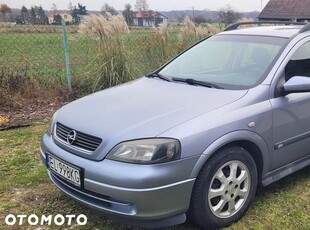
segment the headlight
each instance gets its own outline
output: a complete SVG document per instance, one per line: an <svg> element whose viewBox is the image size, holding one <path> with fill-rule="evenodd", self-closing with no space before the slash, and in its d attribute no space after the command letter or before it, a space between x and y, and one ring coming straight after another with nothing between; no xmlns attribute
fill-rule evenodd
<svg viewBox="0 0 310 230"><path fill-rule="evenodd" d="M159 139L147 139L132 141L121 143L114 147L107 157L108 159L120 161L125 162L145 164L150 164L161 163L176 160L180 158L180 151L181 149L179 140L171 139L157 138Z"/></svg>

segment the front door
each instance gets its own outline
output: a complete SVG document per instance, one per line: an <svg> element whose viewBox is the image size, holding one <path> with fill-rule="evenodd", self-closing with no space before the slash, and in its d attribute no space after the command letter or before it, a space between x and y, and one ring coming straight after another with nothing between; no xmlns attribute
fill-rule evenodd
<svg viewBox="0 0 310 230"><path fill-rule="evenodd" d="M271 100L271 102L273 109L273 143L274 153L272 156L272 169L276 169L289 163L291 163L302 158L310 155L310 93L293 93L285 96L280 96ZM310 77L310 42L306 42L297 49L283 71L283 79L281 80L283 84L292 77L297 76L303 76Z"/></svg>

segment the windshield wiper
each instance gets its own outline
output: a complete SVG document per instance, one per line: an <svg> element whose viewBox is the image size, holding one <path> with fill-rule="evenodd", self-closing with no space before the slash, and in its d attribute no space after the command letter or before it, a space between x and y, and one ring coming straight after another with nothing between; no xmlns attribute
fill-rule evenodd
<svg viewBox="0 0 310 230"><path fill-rule="evenodd" d="M146 77L151 78L158 78L162 80L164 80L170 82L171 82L171 79L162 75L158 73L152 73L148 75L146 75Z"/></svg>
<svg viewBox="0 0 310 230"><path fill-rule="evenodd" d="M174 81L182 82L186 83L190 85L197 85L206 87L211 88L223 89L223 88L213 83L202 81L197 80L190 78L185 78L187 79L174 77L171 79Z"/></svg>

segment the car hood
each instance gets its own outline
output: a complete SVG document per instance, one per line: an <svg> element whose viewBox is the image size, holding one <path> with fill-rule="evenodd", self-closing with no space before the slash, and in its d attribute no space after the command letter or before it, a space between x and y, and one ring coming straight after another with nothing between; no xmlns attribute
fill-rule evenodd
<svg viewBox="0 0 310 230"><path fill-rule="evenodd" d="M135 139L155 137L168 130L188 120L238 100L246 94L248 90L225 90L215 89L198 86L193 86L182 83L167 82L162 80L143 77L137 80L90 95L75 101L65 106L57 112L56 121L78 131L102 138L103 142L101 149L107 151L120 142Z"/></svg>

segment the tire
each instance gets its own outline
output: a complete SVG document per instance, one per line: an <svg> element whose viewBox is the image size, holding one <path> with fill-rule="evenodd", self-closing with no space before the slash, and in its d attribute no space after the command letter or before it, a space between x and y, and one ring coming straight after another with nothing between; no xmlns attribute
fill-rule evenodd
<svg viewBox="0 0 310 230"><path fill-rule="evenodd" d="M254 160L248 151L238 146L231 146L220 150L211 157L202 168L196 180L192 194L190 207L188 213L189 218L200 227L210 229L225 227L237 221L246 213L254 198L257 186L257 168Z"/></svg>

